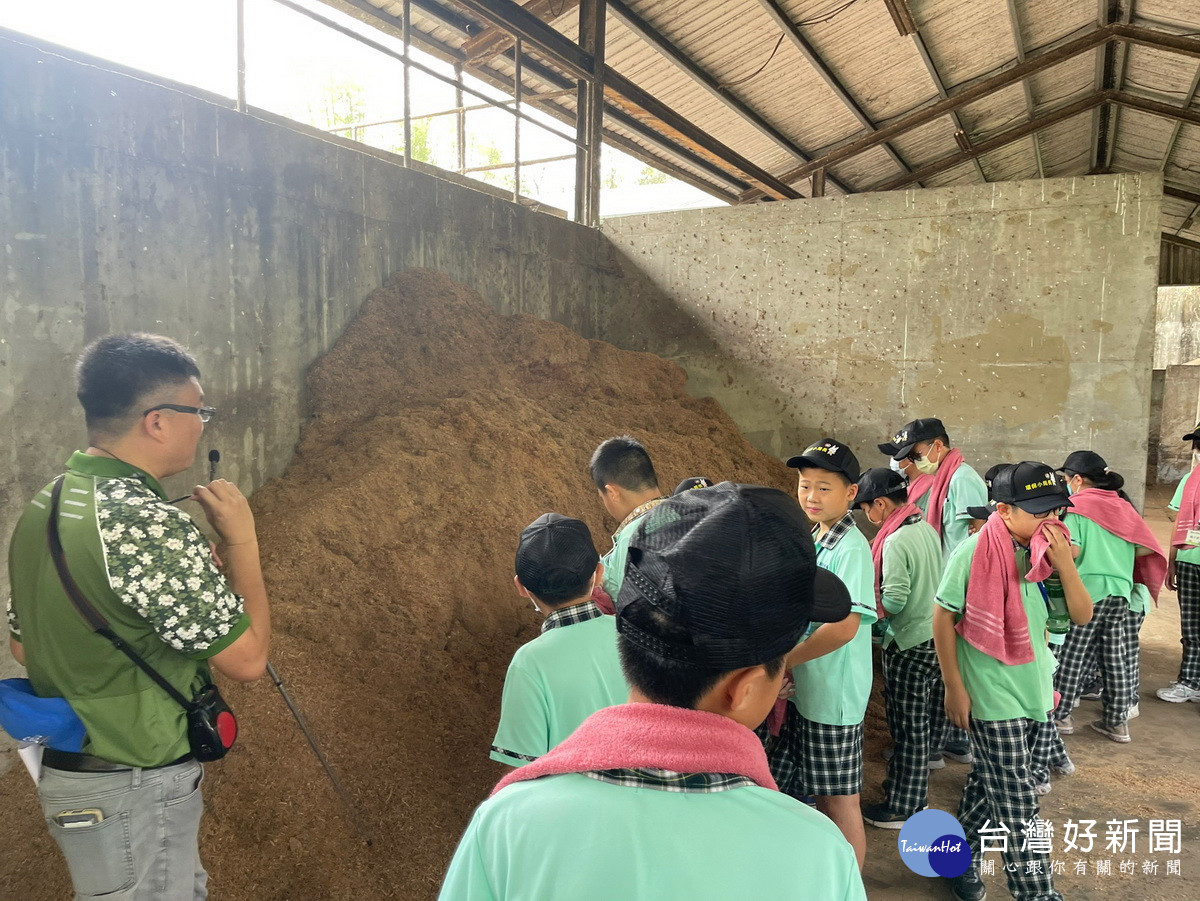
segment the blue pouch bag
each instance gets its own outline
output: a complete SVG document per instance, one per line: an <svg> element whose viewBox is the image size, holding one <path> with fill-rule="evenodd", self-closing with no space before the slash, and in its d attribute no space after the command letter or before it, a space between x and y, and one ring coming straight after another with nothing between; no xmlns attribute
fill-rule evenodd
<svg viewBox="0 0 1200 901"><path fill-rule="evenodd" d="M43 744L56 750L80 753L85 736L85 726L64 698L43 698L36 695L29 680L22 678L0 679L0 727L15 740L32 744Z"/></svg>

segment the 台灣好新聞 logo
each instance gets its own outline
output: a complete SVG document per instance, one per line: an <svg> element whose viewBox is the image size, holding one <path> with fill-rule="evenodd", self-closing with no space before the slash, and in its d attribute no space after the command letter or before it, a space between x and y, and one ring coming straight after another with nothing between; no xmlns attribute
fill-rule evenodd
<svg viewBox="0 0 1200 901"><path fill-rule="evenodd" d="M971 864L971 853L962 827L955 817L944 811L933 809L926 809L911 816L902 827L898 839L898 847L901 859L910 870L922 876L952 878L962 875Z"/></svg>

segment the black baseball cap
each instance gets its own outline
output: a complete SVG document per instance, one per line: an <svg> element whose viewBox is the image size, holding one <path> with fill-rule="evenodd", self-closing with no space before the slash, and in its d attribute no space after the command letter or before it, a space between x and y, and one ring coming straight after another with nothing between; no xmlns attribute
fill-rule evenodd
<svg viewBox="0 0 1200 901"><path fill-rule="evenodd" d="M522 531L515 558L515 571L523 586L539 599L550 603L574 599L583 593L600 559L586 523L552 512L541 516Z"/></svg>
<svg viewBox="0 0 1200 901"><path fill-rule="evenodd" d="M1182 440L1189 441L1195 441L1200 440L1200 422L1198 422L1191 433L1183 436Z"/></svg>
<svg viewBox="0 0 1200 901"><path fill-rule="evenodd" d="M895 447L891 454L892 458L898 461L908 457L912 452L916 444L927 441L931 441L944 435L946 431L941 420L936 418L926 418L915 420L906 424L899 429L888 444L879 446L881 451L888 452L884 449L890 445Z"/></svg>
<svg viewBox="0 0 1200 901"><path fill-rule="evenodd" d="M1106 472L1108 468L1107 462L1098 454L1089 450L1080 450L1070 453L1061 467L1057 468L1059 472L1068 472L1074 474L1098 474Z"/></svg>
<svg viewBox="0 0 1200 901"><path fill-rule="evenodd" d="M800 469L809 466L817 467L842 474L852 483L856 483L860 476L860 468L857 458L847 446L833 438L826 438L811 445L800 454L789 458L786 462L787 466Z"/></svg>
<svg viewBox="0 0 1200 901"><path fill-rule="evenodd" d="M1044 463L1033 461L1024 461L1001 469L992 480L992 497L994 501L1012 504L1027 512L1035 514L1072 506L1064 484L1051 467Z"/></svg>
<svg viewBox="0 0 1200 901"><path fill-rule="evenodd" d="M631 539L623 584L615 603L618 632L654 656L724 671L773 661L799 643L811 622L837 622L850 614L850 596L845 586L833 573L817 567L810 523L794 498L774 488L723 482L708 489L673 495L641 518Z"/></svg>
<svg viewBox="0 0 1200 901"><path fill-rule="evenodd" d="M858 491L854 501L855 506L872 503L876 499L892 494L902 488L907 489L909 482L905 476L887 467L879 467L866 470L858 480Z"/></svg>
<svg viewBox="0 0 1200 901"><path fill-rule="evenodd" d="M986 505L982 506L969 506L964 510L972 519L985 520L995 511L995 507L994 502L990 502Z"/></svg>
<svg viewBox="0 0 1200 901"><path fill-rule="evenodd" d="M890 457L894 455L899 449L895 444L890 441L877 445L879 451L884 454Z"/></svg>
<svg viewBox="0 0 1200 901"><path fill-rule="evenodd" d="M678 484L672 493L676 495L691 490L711 487L715 484L712 480L705 477L689 477Z"/></svg>

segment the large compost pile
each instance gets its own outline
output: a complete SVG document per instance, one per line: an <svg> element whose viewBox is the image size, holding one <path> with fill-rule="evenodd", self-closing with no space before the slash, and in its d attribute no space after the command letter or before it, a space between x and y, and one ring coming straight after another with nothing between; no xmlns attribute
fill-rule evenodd
<svg viewBox="0 0 1200 901"><path fill-rule="evenodd" d="M370 848L360 837L269 680L226 690L242 721L243 735L231 757L207 768L207 809L201 845L216 900L434 898L448 859L471 812L505 768L487 760L506 666L515 647L536 635L537 615L513 591L513 553L520 528L550 509L587 520L602 551L611 530L585 468L593 448L607 436L630 433L647 445L666 491L690 474L792 488L788 469L749 445L718 403L687 396L683 369L654 355L626 352L530 316L499 316L473 291L436 272L409 269L367 298L357 319L307 376L312 420L305 425L294 459L283 476L253 496L276 629L273 659L375 836ZM34 901L69 896L65 867L45 832L27 776L17 768L0 780L0 895Z"/></svg>

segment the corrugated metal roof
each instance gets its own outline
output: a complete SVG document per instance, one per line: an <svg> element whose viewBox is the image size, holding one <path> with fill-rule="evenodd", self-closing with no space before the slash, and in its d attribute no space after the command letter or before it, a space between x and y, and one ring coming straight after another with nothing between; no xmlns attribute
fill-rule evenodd
<svg viewBox="0 0 1200 901"><path fill-rule="evenodd" d="M929 186L1037 177L1039 154L1045 176L1085 174L1094 171L1163 171L1168 187L1162 227L1177 230L1195 204L1178 196L1200 197L1200 107L1192 100L1200 75L1200 5L1192 0L1127 0L1098 5L1096 0L905 0L920 33L903 37L880 0L621 0L631 12L722 88L718 97L609 9L605 63L735 153L779 178L802 166L798 151L820 163L830 152L845 156L826 162L828 174L856 192L903 180L907 171L955 158L955 165L926 175L921 183ZM657 132L651 137L611 114L605 128L650 161L670 161L697 182L729 195L731 178L751 185L728 153L703 151L655 118L609 92L607 100ZM491 25L472 12L470 0L412 0L414 30L451 50ZM1034 70L1046 58L1054 63L991 91L954 111L907 127L910 118L942 99L936 78L951 97L1001 77L1019 63ZM578 16L575 0L531 0L531 10L545 14L556 31L575 40ZM958 162L957 119L971 148L1010 135L1013 141L980 154L979 161ZM1016 134L1033 116L1044 117L1089 101L1098 105L1028 134ZM500 57L472 60L468 70L497 82L512 65ZM325 0L333 6L377 7L396 17L404 9L400 0ZM886 146L859 146L873 128L899 127ZM1107 27L1091 48L1064 59L1062 50ZM528 57L554 69L554 59L526 40ZM1152 112L1128 107L1126 97L1168 105ZM1106 22L1127 22L1139 31L1137 44ZM773 6L788 19L797 35L787 34L769 10ZM572 100L555 101L561 115L572 115ZM779 133L774 138L753 122L756 115ZM807 194L807 178L799 178L793 187ZM817 62L807 59L800 44L806 41ZM1156 34L1176 36L1168 47ZM728 178L706 170L714 163ZM531 86L538 80L533 70L526 72Z"/></svg>

